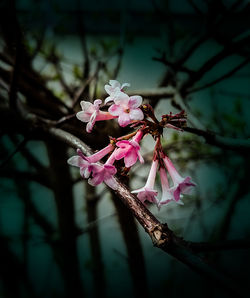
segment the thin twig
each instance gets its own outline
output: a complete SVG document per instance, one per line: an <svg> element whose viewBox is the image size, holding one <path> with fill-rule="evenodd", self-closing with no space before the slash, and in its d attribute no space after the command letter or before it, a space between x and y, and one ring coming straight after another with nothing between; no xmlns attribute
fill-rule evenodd
<svg viewBox="0 0 250 298"><path fill-rule="evenodd" d="M199 91L212 86L230 77L239 70L250 62L250 57L249 57L246 59L237 66L227 73L216 79L200 87L194 88L187 91L187 95L188 94Z"/></svg>
<svg viewBox="0 0 250 298"><path fill-rule="evenodd" d="M11 152L1 164L0 167L0 169L4 168L8 163L14 156L17 152L19 152L24 145L25 145L28 140L28 138L25 138L21 141L20 142L13 151L14 152Z"/></svg>
<svg viewBox="0 0 250 298"><path fill-rule="evenodd" d="M209 144L217 146L221 148L233 150L241 152L249 153L250 145L250 140L248 139L243 139L231 138L222 136L206 131L195 128L188 127L184 127L183 130L203 137L206 141Z"/></svg>

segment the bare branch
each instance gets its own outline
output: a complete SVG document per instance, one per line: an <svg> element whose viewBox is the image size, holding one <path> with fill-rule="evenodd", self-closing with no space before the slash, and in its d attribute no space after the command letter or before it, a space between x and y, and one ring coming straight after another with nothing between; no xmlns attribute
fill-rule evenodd
<svg viewBox="0 0 250 298"><path fill-rule="evenodd" d="M248 36L236 42L231 42L226 45L222 51L221 51L203 64L198 71L197 71L192 75L189 78L182 86L180 90L181 92L185 94L188 90L188 88L192 86L198 80L199 80L209 71L218 63L220 62L227 57L231 55L235 51L239 48L241 48L248 44L250 40L250 36Z"/></svg>
<svg viewBox="0 0 250 298"><path fill-rule="evenodd" d="M131 90L126 91L127 94L131 96L131 95L138 94L144 98L155 100L157 100L163 98L171 98L175 95L176 91L175 87L169 86L168 87L164 87L155 89L151 89Z"/></svg>
<svg viewBox="0 0 250 298"><path fill-rule="evenodd" d="M210 132L198 129L197 128L185 127L183 130L203 137L206 141L209 144L214 145L218 147L237 151L244 153L249 153L250 145L250 140L248 139L239 139L226 137L218 135L215 134Z"/></svg>
<svg viewBox="0 0 250 298"><path fill-rule="evenodd" d="M230 77L239 70L250 62L250 57L249 57L246 59L237 66L227 73L216 79L200 87L194 88L190 90L187 91L187 95L188 94L199 91L212 86Z"/></svg>

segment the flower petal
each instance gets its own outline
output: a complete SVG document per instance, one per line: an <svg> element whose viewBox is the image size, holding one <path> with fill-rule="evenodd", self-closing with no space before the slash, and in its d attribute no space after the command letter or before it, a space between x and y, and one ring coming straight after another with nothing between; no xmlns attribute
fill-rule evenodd
<svg viewBox="0 0 250 298"><path fill-rule="evenodd" d="M131 141L125 140L121 140L123 141L119 141L116 143L116 147L117 146L123 149L129 149L131 146Z"/></svg>
<svg viewBox="0 0 250 298"><path fill-rule="evenodd" d="M110 114L114 116L119 116L122 112L123 114L123 110L121 106L120 105L112 104L114 105L110 106L108 110Z"/></svg>
<svg viewBox="0 0 250 298"><path fill-rule="evenodd" d="M81 111L76 114L77 119L83 122L87 122L89 121L92 114L93 113L90 113L85 111Z"/></svg>
<svg viewBox="0 0 250 298"><path fill-rule="evenodd" d="M92 113L94 109L93 108L93 104L87 101L81 101L80 104L83 111L89 111L87 112Z"/></svg>
<svg viewBox="0 0 250 298"><path fill-rule="evenodd" d="M116 160L120 160L120 159L124 158L125 154L126 156L126 151L120 148L118 148L115 152L115 158Z"/></svg>
<svg viewBox="0 0 250 298"><path fill-rule="evenodd" d="M138 150L137 154L138 154L139 161L142 163L144 163L144 160L140 152Z"/></svg>
<svg viewBox="0 0 250 298"><path fill-rule="evenodd" d="M131 191L131 193L138 193L144 191L145 191L145 187L142 187L142 188L135 190Z"/></svg>
<svg viewBox="0 0 250 298"><path fill-rule="evenodd" d="M112 176L104 180L104 181L108 186L114 190L116 190L118 188L118 184L113 176Z"/></svg>
<svg viewBox="0 0 250 298"><path fill-rule="evenodd" d="M113 165L105 164L104 163L105 174L110 175L115 175L117 171L115 167Z"/></svg>
<svg viewBox="0 0 250 298"><path fill-rule="evenodd" d="M105 103L104 101L105 105L109 102L112 101L113 101L113 97L109 96L105 99Z"/></svg>
<svg viewBox="0 0 250 298"><path fill-rule="evenodd" d="M118 122L121 127L125 127L126 126L131 122L130 117L128 113L123 112L119 115Z"/></svg>
<svg viewBox="0 0 250 298"><path fill-rule="evenodd" d="M96 99L94 102L95 109L96 107L99 111L99 107L102 103L102 100L100 99Z"/></svg>
<svg viewBox="0 0 250 298"><path fill-rule="evenodd" d="M119 87L120 89L121 85L119 82L120 81L114 80L109 80L109 84L110 84L112 88L115 88Z"/></svg>
<svg viewBox="0 0 250 298"><path fill-rule="evenodd" d="M89 121L86 127L86 131L89 133L91 132L94 126L96 121L97 111L95 111L91 116Z"/></svg>
<svg viewBox="0 0 250 298"><path fill-rule="evenodd" d="M138 109L131 109L129 113L131 121L132 120L143 120L144 116L144 115L141 109L137 108Z"/></svg>
<svg viewBox="0 0 250 298"><path fill-rule="evenodd" d="M112 87L109 85L105 85L104 88L106 92L110 95L112 91Z"/></svg>
<svg viewBox="0 0 250 298"><path fill-rule="evenodd" d="M129 103L129 108L132 109L138 108L141 104L142 102L142 97L140 96L132 96L129 98L129 102L128 105Z"/></svg>
<svg viewBox="0 0 250 298"><path fill-rule="evenodd" d="M123 83L121 87L121 91L122 90L126 87L130 87L130 83Z"/></svg>
<svg viewBox="0 0 250 298"><path fill-rule="evenodd" d="M79 167L81 166L82 158L79 156L73 156L67 160L67 163L70 165L74 166Z"/></svg>
<svg viewBox="0 0 250 298"><path fill-rule="evenodd" d="M137 154L135 150L131 150L124 158L124 162L126 167L128 168L132 166L136 163L137 159Z"/></svg>
<svg viewBox="0 0 250 298"><path fill-rule="evenodd" d="M115 104L120 105L121 105L125 108L128 108L129 98L129 96L123 92L122 92L119 90L117 90L114 95L114 100Z"/></svg>
<svg viewBox="0 0 250 298"><path fill-rule="evenodd" d="M89 178L88 181L89 184L93 186L96 186L102 183L103 181L103 175L99 174L99 175L96 174L93 178Z"/></svg>
<svg viewBox="0 0 250 298"><path fill-rule="evenodd" d="M80 175L84 178L89 178L89 177L91 173L91 172L88 165L87 167L83 168L82 166L80 169Z"/></svg>

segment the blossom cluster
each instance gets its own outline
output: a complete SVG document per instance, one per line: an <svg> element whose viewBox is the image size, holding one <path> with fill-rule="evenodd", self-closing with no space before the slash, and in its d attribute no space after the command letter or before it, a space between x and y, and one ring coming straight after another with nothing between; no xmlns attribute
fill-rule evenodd
<svg viewBox="0 0 250 298"><path fill-rule="evenodd" d="M140 142L145 135L151 134L156 141L151 168L146 183L144 187L131 192L136 193L139 200L144 203L147 201L156 204L158 208L172 201L182 205L182 194L188 194L194 185L190 177L183 178L178 172L169 158L165 153L161 144L161 140L163 128L173 128L181 131L186 122L186 116L184 111L173 115L172 113L163 115L161 122L156 118L153 109L150 105L142 104L142 97L137 95L129 96L124 92L124 88L130 86L128 83L122 84L115 80L111 80L104 88L108 95L105 100L103 106L109 105L108 111L99 110L102 105L102 100L96 99L93 104L87 101L82 101L80 103L82 110L76 114L77 118L86 123L86 132L91 133L96 121L108 120L117 118L119 124L122 128L129 125L136 130L128 135L117 138L110 138L110 144L104 148L90 156L85 156L78 148L76 156L72 156L68 161L69 164L80 168L80 175L88 180L89 185L97 186L103 182L116 191L118 184L115 175L121 173L121 163L116 161L122 161L127 173L137 161L144 162L143 158L140 152ZM158 199L158 191L154 188L157 172L159 172L162 190L160 199ZM169 176L172 182L170 187L169 180ZM105 158L105 163L99 162ZM148 119L151 118L153 122Z"/></svg>
<svg viewBox="0 0 250 298"><path fill-rule="evenodd" d="M105 100L105 105L110 102L114 103L109 107L108 112L102 111L100 109L100 105L102 104L102 100L96 99L93 104L87 101L81 101L81 106L82 110L76 114L76 117L83 122L87 122L86 131L90 133L94 126L96 121L110 120L111 119L118 118L118 122L120 126L124 127L131 123L131 121L136 120L142 120L144 117L142 110L138 107L142 104L142 96L133 96L129 97L124 91L123 93L123 88L130 85L127 83L121 85L118 81L114 80L110 80L110 85L105 85L104 87L109 96Z"/></svg>

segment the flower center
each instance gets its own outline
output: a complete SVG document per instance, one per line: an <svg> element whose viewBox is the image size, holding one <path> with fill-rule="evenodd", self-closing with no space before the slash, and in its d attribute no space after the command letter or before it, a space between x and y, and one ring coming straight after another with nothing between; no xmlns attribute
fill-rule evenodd
<svg viewBox="0 0 250 298"><path fill-rule="evenodd" d="M125 109L125 112L128 113L130 112L130 109Z"/></svg>

